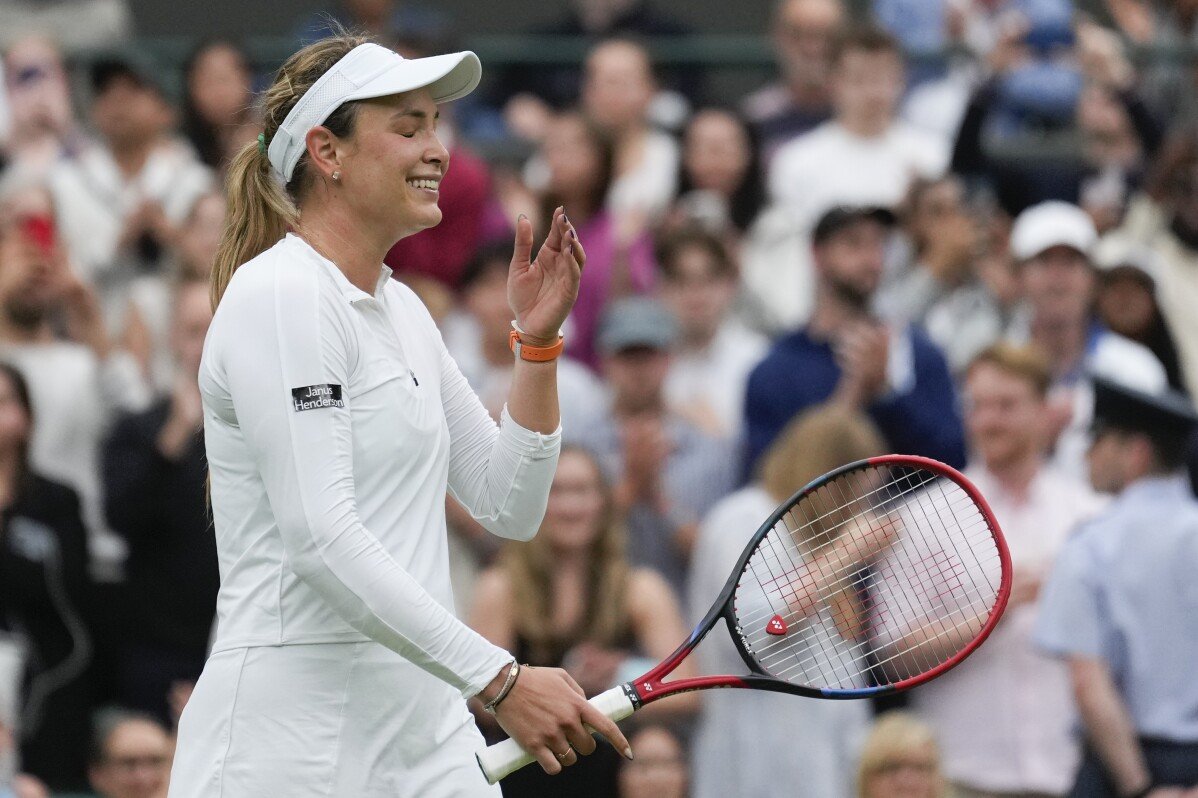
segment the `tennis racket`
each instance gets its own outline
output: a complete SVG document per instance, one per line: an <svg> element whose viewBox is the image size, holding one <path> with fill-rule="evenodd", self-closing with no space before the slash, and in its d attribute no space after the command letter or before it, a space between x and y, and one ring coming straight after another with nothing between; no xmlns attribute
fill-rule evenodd
<svg viewBox="0 0 1198 798"><path fill-rule="evenodd" d="M611 719L620 721L645 705L677 693L708 688L750 688L825 699L863 698L908 689L933 679L959 664L984 641L997 623L1007 603L1011 582L1010 555L994 516L977 489L959 472L937 461L913 456L886 456L851 463L814 480L776 510L754 534L708 613L674 653L642 676L591 698L591 703ZM742 675L715 675L664 681L722 619L748 671ZM535 760L510 738L478 752L477 759L490 784Z"/></svg>

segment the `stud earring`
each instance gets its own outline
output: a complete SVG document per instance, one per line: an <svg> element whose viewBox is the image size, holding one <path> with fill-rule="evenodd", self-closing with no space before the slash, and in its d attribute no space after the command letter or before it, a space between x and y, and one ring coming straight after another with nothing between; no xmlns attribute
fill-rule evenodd
<svg viewBox="0 0 1198 798"><path fill-rule="evenodd" d="M339 170L335 170L331 176L333 181L339 181L341 174Z"/></svg>

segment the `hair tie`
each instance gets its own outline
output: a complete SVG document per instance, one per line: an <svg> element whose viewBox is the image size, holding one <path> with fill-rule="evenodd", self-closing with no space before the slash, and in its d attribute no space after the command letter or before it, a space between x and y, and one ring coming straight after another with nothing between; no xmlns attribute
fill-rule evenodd
<svg viewBox="0 0 1198 798"><path fill-rule="evenodd" d="M264 155L267 154L267 147L264 133L259 133L257 137L258 145L259 152Z"/></svg>

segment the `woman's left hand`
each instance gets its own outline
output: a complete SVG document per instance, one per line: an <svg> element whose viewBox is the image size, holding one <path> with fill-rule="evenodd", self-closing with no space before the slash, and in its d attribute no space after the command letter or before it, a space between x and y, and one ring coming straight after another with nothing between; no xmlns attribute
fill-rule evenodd
<svg viewBox="0 0 1198 798"><path fill-rule="evenodd" d="M555 210L548 235L534 260L530 260L533 242L532 223L525 217L520 217L517 222L514 253L509 270L507 290L509 303L515 315L517 323L530 343L549 346L557 341L558 332L577 299L581 272L586 256L573 227L567 219L563 207Z"/></svg>

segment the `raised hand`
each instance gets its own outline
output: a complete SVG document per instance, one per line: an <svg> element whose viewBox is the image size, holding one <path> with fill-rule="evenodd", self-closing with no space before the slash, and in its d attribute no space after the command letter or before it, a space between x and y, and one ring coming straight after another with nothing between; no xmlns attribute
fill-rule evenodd
<svg viewBox="0 0 1198 798"><path fill-rule="evenodd" d="M554 212L549 232L535 259L531 259L533 240L532 224L526 217L521 216L517 222L514 252L509 271L507 290L509 304L527 341L536 345L550 345L556 341L558 332L577 298L581 273L586 257L576 232L567 218L563 208L559 207Z"/></svg>

